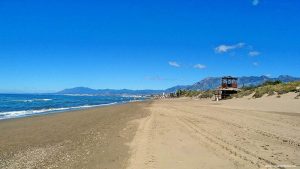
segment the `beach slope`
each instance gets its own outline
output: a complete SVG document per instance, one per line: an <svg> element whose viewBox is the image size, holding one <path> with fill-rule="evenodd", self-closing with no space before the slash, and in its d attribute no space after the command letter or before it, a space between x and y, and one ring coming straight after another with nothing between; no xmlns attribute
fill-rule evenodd
<svg viewBox="0 0 300 169"><path fill-rule="evenodd" d="M145 117L147 114L146 107L150 105L150 102L138 102L121 105L110 106L85 110L45 115L25 118L0 121L0 169L49 168L101 168L116 169L125 168L129 157L129 147L125 144L131 141L136 132L137 126L136 120Z"/></svg>

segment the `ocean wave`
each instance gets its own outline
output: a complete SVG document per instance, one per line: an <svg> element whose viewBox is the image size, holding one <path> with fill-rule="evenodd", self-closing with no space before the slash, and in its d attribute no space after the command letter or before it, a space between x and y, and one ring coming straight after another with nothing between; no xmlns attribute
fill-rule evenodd
<svg viewBox="0 0 300 169"><path fill-rule="evenodd" d="M12 101L19 102L29 102L42 101L50 101L54 99L29 99L27 100L14 100Z"/></svg>
<svg viewBox="0 0 300 169"><path fill-rule="evenodd" d="M20 117L28 116L36 114L39 114L47 112L59 111L68 110L68 108L52 108L48 109L32 110L10 111L8 112L0 112L0 120L5 119L15 118Z"/></svg>
<svg viewBox="0 0 300 169"><path fill-rule="evenodd" d="M50 101L54 99L35 99L33 100L40 101Z"/></svg>
<svg viewBox="0 0 300 169"><path fill-rule="evenodd" d="M76 110L90 108L103 106L107 106L116 104L119 102L114 102L112 103L103 104L95 105L86 105L73 107L57 108L42 109L36 110L24 110L16 111L0 112L0 120L7 119L22 117L30 116L35 115L47 113L58 112L73 110Z"/></svg>

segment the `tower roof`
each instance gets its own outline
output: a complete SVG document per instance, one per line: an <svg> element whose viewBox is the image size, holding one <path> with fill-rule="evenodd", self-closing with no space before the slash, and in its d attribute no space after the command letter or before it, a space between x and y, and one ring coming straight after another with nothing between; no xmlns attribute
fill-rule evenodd
<svg viewBox="0 0 300 169"><path fill-rule="evenodd" d="M221 78L224 79L228 79L237 80L239 78L235 77L229 76L225 76Z"/></svg>

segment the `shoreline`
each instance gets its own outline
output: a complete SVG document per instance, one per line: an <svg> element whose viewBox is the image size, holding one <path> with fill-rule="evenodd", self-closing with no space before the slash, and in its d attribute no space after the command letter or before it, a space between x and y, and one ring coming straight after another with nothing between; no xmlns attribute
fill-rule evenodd
<svg viewBox="0 0 300 169"><path fill-rule="evenodd" d="M37 113L36 113L21 115L15 117L7 118L0 119L0 122L3 121L16 119L32 117L37 116L42 116L47 115L60 113L64 113L76 111L86 110L103 107L109 106L120 105L126 104L134 102L141 102L150 100L152 99L146 99L144 100L128 101L116 102L103 104L97 105L84 105L76 107L71 107L53 108L46 109L32 110L20 110L16 111L0 112L1 113L5 113L20 112L41 111ZM55 109L57 110L52 110Z"/></svg>
<svg viewBox="0 0 300 169"><path fill-rule="evenodd" d="M106 106L75 111L27 117L15 119L11 119L0 121L0 168L93 168L125 168L129 157L129 148L127 145L134 137L138 124L136 121L147 116L149 112L146 108L152 104L151 101L145 101L143 102L137 102L118 105Z"/></svg>
<svg viewBox="0 0 300 169"><path fill-rule="evenodd" d="M260 99L250 100L248 98L227 100L218 103L208 100L198 100L187 98L154 100L101 107L62 113L51 114L43 116L36 116L0 122L0 168L6 169L15 168L75 168L142 169L155 168L159 169L170 168L176 169L189 168L216 168L233 169L246 168L246 169L273 167L284 165L299 167L300 151L300 100L293 99L289 94L280 98L270 97L264 97Z"/></svg>

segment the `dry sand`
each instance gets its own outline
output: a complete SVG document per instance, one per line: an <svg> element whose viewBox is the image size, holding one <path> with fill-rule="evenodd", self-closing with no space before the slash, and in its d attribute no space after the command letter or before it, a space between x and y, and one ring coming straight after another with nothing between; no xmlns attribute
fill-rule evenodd
<svg viewBox="0 0 300 169"><path fill-rule="evenodd" d="M131 145L131 157L128 169L206 169L261 168L299 168L300 162L300 101L286 95L279 99L275 97L266 97L254 100L246 98L217 102L213 102L209 100L175 99L170 99L155 101L150 108L151 115L145 118L140 122L140 126L134 139Z"/></svg>
<svg viewBox="0 0 300 169"><path fill-rule="evenodd" d="M252 99L246 98L215 102L210 100L174 99L157 100L150 102L134 103L59 114L4 121L0 121L0 168L79 168L120 169L124 168L131 169L210 169L273 168L277 166L283 168L299 168L300 160L300 100L293 99L293 93L280 98L272 97L264 97L260 99Z"/></svg>

